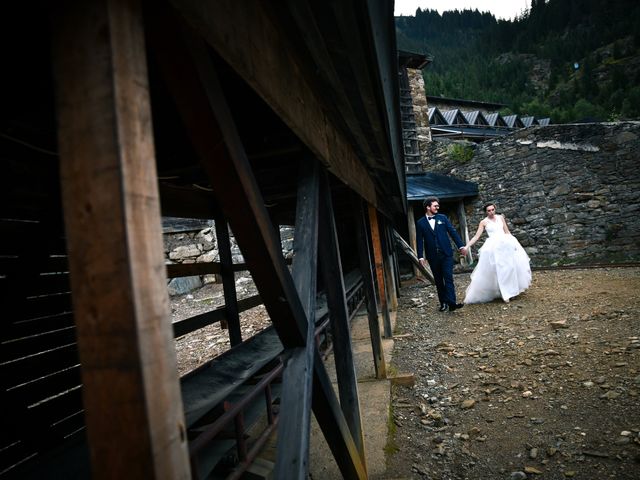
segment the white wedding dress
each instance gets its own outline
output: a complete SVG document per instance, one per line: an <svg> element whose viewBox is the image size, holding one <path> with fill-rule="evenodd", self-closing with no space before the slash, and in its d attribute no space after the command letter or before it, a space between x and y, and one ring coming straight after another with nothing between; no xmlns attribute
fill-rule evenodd
<svg viewBox="0 0 640 480"><path fill-rule="evenodd" d="M506 302L528 288L531 283L531 273L529 257L516 238L512 235L504 233L502 220L500 216L495 216L495 221L489 220L484 224L488 237L479 251L479 261L471 275L471 282L467 288L464 303L481 303L488 302L497 298L501 298Z"/></svg>

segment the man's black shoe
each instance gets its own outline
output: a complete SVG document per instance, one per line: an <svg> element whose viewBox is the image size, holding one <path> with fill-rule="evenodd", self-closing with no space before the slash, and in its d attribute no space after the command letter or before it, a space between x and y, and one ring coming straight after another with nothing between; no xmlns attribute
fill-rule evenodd
<svg viewBox="0 0 640 480"><path fill-rule="evenodd" d="M458 304L453 304L449 305L449 311L452 312L458 309L459 309L463 308L464 304L462 303L456 303Z"/></svg>
<svg viewBox="0 0 640 480"><path fill-rule="evenodd" d="M441 312L444 312L448 310L449 308L450 307L446 304L441 304L439 308L440 313Z"/></svg>

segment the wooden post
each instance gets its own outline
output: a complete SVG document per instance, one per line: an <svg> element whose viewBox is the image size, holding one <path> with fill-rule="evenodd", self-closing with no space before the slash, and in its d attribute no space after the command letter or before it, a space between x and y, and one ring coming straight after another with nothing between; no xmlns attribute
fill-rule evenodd
<svg viewBox="0 0 640 480"><path fill-rule="evenodd" d="M470 238L464 205L462 198L457 205L457 211L462 237L465 243L468 243ZM471 265L473 262L473 256L470 248L467 253L465 258L467 265Z"/></svg>
<svg viewBox="0 0 640 480"><path fill-rule="evenodd" d="M399 264L397 252L397 246L393 234L395 230L390 224L387 231L390 249L391 261L393 269L395 283L396 297L401 297L401 277Z"/></svg>
<svg viewBox="0 0 640 480"><path fill-rule="evenodd" d="M391 308L391 311L397 311L398 303L397 297L398 293L395 268L393 257L393 245L390 238L390 228L386 219L383 223L384 240L383 245L385 253L384 257L385 273L387 281L389 298Z"/></svg>
<svg viewBox="0 0 640 480"><path fill-rule="evenodd" d="M416 240L416 222L411 202L408 202L408 225L409 243L412 248L415 253L417 249ZM414 264L413 269L415 277L421 274L418 269Z"/></svg>
<svg viewBox="0 0 640 480"><path fill-rule="evenodd" d="M254 176L206 46L201 39L189 34L184 38L184 32L167 11L160 7L153 10L153 16L146 18L152 44L162 74L202 166L210 181L219 204L229 222L251 272L254 281L283 346L288 349L305 346L308 324L300 297L284 259L278 238L268 214L256 180ZM366 470L334 392L331 382L318 352L314 350L314 371L312 400L313 410L338 466L344 478L366 478Z"/></svg>
<svg viewBox="0 0 640 480"><path fill-rule="evenodd" d="M217 244L220 257L220 264L225 303L226 319L226 325L229 329L229 334L230 344L232 347L242 342L242 336L236 290L230 239L228 225L220 210L216 207L215 222L215 227Z"/></svg>
<svg viewBox="0 0 640 480"><path fill-rule="evenodd" d="M363 206L363 202L360 197L354 197L353 206L354 217L357 233L357 243L360 267L364 285L369 328L376 378L387 378L386 365L382 343L375 291L375 284L373 268L371 264L370 247L367 232L367 223Z"/></svg>
<svg viewBox="0 0 640 480"><path fill-rule="evenodd" d="M387 338L392 338L392 331L386 292L383 265L383 256L377 215L377 211L370 203L368 207L371 235L372 243L374 254L374 265L378 287L378 291L380 300L380 306L383 317L384 336Z"/></svg>
<svg viewBox="0 0 640 480"><path fill-rule="evenodd" d="M308 477L309 464L310 416L312 405L312 396L315 347L315 310L316 306L319 199L319 164L315 158L305 158L302 163L297 197L294 246L295 254L292 265L292 276L301 300L308 322L305 347L294 347L283 374L283 387L281 405L281 412L287 412L279 418L275 478L290 479L304 479Z"/></svg>
<svg viewBox="0 0 640 480"><path fill-rule="evenodd" d="M137 1L58 1L52 5L53 63L55 76L62 192L74 310L83 385L83 399L93 479L117 478L191 479L167 289L144 39L140 8Z"/></svg>
<svg viewBox="0 0 640 480"><path fill-rule="evenodd" d="M357 386L357 380L352 348L349 316L346 301L344 283L335 221L328 178L326 173L321 179L321 196L319 253L322 260L321 265L321 270L327 295L327 304L330 314L334 355L339 391L340 404L363 464L366 469L363 435Z"/></svg>

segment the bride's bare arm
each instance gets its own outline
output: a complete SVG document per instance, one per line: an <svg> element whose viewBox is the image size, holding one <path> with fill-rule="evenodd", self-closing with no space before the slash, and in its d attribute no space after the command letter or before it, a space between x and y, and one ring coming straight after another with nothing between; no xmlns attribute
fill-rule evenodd
<svg viewBox="0 0 640 480"><path fill-rule="evenodd" d="M469 248L474 244L475 244L482 234L484 230L484 220L482 220L479 224L476 234L469 241L466 245L465 248Z"/></svg>

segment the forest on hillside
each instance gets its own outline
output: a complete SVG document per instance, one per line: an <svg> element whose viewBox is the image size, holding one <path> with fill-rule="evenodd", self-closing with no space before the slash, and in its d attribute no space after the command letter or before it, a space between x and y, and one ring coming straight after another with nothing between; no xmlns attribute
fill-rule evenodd
<svg viewBox="0 0 640 480"><path fill-rule="evenodd" d="M433 61L423 71L427 95L502 103L507 105L502 114L534 115L539 118L550 117L553 123L589 121L610 121L640 118L640 3L636 0L532 0L530 8L515 20L497 20L491 13L482 13L477 10L450 11L440 14L434 10L417 10L415 15L395 17L398 48L431 56Z"/></svg>

